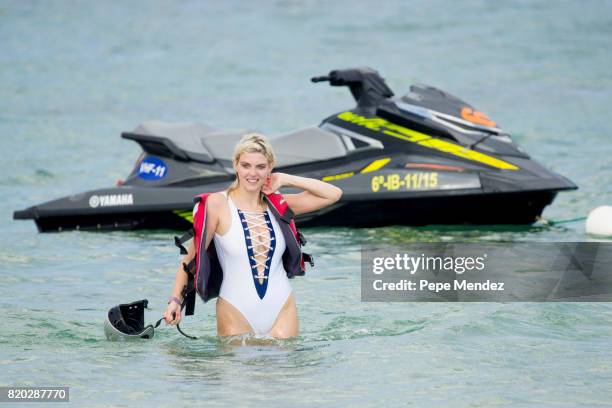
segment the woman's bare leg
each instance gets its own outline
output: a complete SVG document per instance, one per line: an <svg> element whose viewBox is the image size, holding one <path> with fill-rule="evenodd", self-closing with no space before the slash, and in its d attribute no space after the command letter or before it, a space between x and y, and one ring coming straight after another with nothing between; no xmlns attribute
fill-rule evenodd
<svg viewBox="0 0 612 408"><path fill-rule="evenodd" d="M220 336L231 336L254 332L246 318L242 314L240 311L229 302L220 297L219 297L216 304L217 328L217 334Z"/></svg>
<svg viewBox="0 0 612 408"><path fill-rule="evenodd" d="M299 324L295 299L292 293L286 301L277 318L269 334L274 337L280 339L298 336L299 334Z"/></svg>

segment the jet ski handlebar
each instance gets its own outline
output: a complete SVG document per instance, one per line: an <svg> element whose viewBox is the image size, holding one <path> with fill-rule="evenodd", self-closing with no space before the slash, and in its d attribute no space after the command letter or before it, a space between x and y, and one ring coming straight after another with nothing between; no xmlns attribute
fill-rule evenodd
<svg viewBox="0 0 612 408"><path fill-rule="evenodd" d="M311 78L311 82L316 83L321 82L325 82L330 80L330 77L328 76L320 76L316 77L313 77Z"/></svg>
<svg viewBox="0 0 612 408"><path fill-rule="evenodd" d="M329 82L331 86L348 86L359 107L375 107L381 100L392 97L393 93L386 85L384 79L380 76L378 72L370 68L364 67L330 71L328 75L312 77L310 81L314 83L323 82Z"/></svg>
<svg viewBox="0 0 612 408"><path fill-rule="evenodd" d="M350 69L346 70L336 70L330 71L329 75L319 76L311 78L311 82L315 83L322 82L330 82L330 86L350 86L354 84L357 84L362 81L362 73L355 69Z"/></svg>

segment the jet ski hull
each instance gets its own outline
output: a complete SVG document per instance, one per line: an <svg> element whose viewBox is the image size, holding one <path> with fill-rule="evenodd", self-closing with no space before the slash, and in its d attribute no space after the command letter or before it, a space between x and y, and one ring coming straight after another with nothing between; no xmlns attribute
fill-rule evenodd
<svg viewBox="0 0 612 408"><path fill-rule="evenodd" d="M557 192L541 191L484 194L474 191L431 192L426 195L408 197L389 194L385 196L359 195L345 196L342 201L324 210L297 217L296 222L303 227L328 226L361 227L377 227L395 225L462 224L530 224L536 221L545 207L553 201ZM138 197L137 189L118 188L113 190L95 191L80 199L88 205L76 206L74 196L15 212L14 219L34 219L40 232L54 232L70 230L121 230L162 229L185 230L191 227L193 204L191 198L202 191L196 188L174 189L168 193L171 197L185 197L181 203L175 198L173 203L159 203L155 205L128 205L112 208L92 208L89 204L91 196L130 195ZM164 195L163 189L153 189L158 196ZM205 191L219 191L222 186ZM124 190L132 190L128 194Z"/></svg>

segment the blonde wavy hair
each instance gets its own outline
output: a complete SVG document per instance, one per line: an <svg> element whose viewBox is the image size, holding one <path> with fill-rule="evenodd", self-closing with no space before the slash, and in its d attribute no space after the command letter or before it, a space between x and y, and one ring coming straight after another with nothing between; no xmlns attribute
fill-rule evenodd
<svg viewBox="0 0 612 408"><path fill-rule="evenodd" d="M244 153L262 153L266 158L270 167L273 167L276 161L275 155L272 147L268 140L264 135L257 133L250 133L244 135L235 147L233 155L233 163L237 164L241 155ZM228 188L228 193L238 188L239 182L238 176L236 174L236 178Z"/></svg>

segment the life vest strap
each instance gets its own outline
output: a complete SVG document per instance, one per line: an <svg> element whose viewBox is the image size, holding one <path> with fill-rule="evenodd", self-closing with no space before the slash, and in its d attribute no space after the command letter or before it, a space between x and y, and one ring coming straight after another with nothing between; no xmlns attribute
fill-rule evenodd
<svg viewBox="0 0 612 408"><path fill-rule="evenodd" d="M182 262L183 269L186 274L187 272L187 275L193 277L193 276L195 272L195 262L196 264L195 257L187 264L183 263Z"/></svg>
<svg viewBox="0 0 612 408"><path fill-rule="evenodd" d="M194 233L193 229L189 229L191 230L186 231L180 238L176 236L174 237L175 245L179 248L180 252L181 255L185 255L189 253L183 244L188 241L194 237Z"/></svg>
<svg viewBox="0 0 612 408"><path fill-rule="evenodd" d="M314 267L314 257L310 254L303 252L302 253L302 257L304 261L309 263L311 267Z"/></svg>
<svg viewBox="0 0 612 408"><path fill-rule="evenodd" d="M301 246L306 245L307 241L304 236L301 232L301 231L296 229L297 235L298 240Z"/></svg>
<svg viewBox="0 0 612 408"><path fill-rule="evenodd" d="M183 288L182 294L183 300L182 308L185 307L185 315L189 316L194 314L195 302L195 288L194 290L195 268L196 262L194 257L188 264L182 263L183 269L188 277L188 282Z"/></svg>
<svg viewBox="0 0 612 408"><path fill-rule="evenodd" d="M193 284L191 285L188 284L183 291L183 305L182 305L185 309L185 315L190 316L194 314L196 296L195 295L195 289L193 289Z"/></svg>

